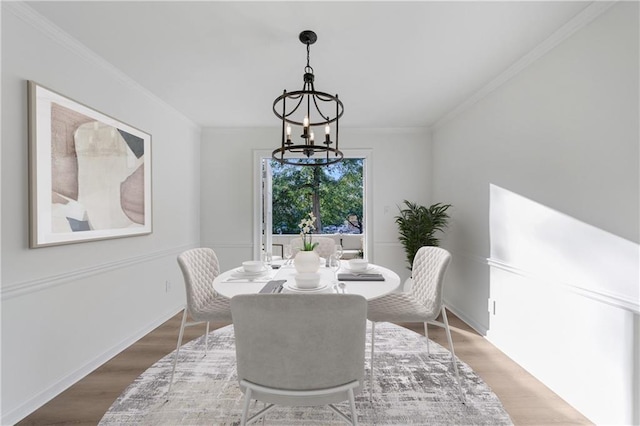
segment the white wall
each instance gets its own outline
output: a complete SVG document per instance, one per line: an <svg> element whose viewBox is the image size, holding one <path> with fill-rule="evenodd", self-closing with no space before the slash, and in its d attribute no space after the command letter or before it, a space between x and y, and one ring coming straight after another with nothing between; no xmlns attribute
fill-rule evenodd
<svg viewBox="0 0 640 426"><path fill-rule="evenodd" d="M2 303L2 424L11 424L28 414L174 314L184 302L184 288L175 257L182 249L199 244L199 159L200 129L132 82L20 3L2 2L2 221L1 225ZM152 134L153 231L152 235L35 249L28 249L27 80L33 80L58 92ZM166 280L172 284L170 291L166 291Z"/></svg>
<svg viewBox="0 0 640 426"><path fill-rule="evenodd" d="M203 129L203 141L201 152L202 186L201 190L202 218L202 244L216 249L223 269L231 267L253 256L254 191L253 186L254 172L252 168L254 150L274 149L278 144L280 134L278 126L274 124L273 128L241 129ZM371 160L373 193L368 195L372 204L373 237L372 260L394 270L403 278L408 277L402 247L398 241L397 227L394 218L398 213L397 207L405 198L425 205L430 199L430 146L428 132L424 129L357 129L341 128L341 149L371 149Z"/></svg>
<svg viewBox="0 0 640 426"><path fill-rule="evenodd" d="M638 287L639 271L639 82L638 2L619 2L493 92L433 131L434 198L454 204L453 223L445 243L455 254L445 297L455 310L490 338L495 344L597 424L639 424L640 416L638 385L639 353Z"/></svg>

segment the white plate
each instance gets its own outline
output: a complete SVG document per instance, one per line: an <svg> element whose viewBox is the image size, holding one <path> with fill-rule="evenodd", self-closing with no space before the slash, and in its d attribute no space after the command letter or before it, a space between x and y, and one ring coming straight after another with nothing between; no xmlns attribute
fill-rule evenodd
<svg viewBox="0 0 640 426"><path fill-rule="evenodd" d="M287 282L283 286L284 288L293 292L309 293L320 292L321 292L329 288L329 285L325 283L323 286L322 283L319 287L306 289L304 288L299 288L293 284L291 284Z"/></svg>
<svg viewBox="0 0 640 426"><path fill-rule="evenodd" d="M235 277L258 277L263 275L268 272L269 272L269 268L265 268L261 271L255 272L249 272L244 270L242 266L234 271L233 271L231 275Z"/></svg>
<svg viewBox="0 0 640 426"><path fill-rule="evenodd" d="M349 269L348 263L341 268L350 273L357 274L373 273L377 273L378 272L376 268L372 266L369 265L365 270L357 270L357 271L350 268Z"/></svg>

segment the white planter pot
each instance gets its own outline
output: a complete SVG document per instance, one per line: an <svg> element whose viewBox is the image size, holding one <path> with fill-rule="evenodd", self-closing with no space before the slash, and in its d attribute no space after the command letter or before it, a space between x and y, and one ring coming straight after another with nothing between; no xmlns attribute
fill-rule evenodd
<svg viewBox="0 0 640 426"><path fill-rule="evenodd" d="M299 251L296 255L294 259L294 265L298 273L313 273L318 271L320 266L319 259L320 261L319 255L314 251Z"/></svg>

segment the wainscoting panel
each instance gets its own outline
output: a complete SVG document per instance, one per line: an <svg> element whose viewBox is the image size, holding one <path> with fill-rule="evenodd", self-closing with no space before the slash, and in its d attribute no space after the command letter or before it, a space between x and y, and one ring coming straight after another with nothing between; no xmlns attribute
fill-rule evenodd
<svg viewBox="0 0 640 426"><path fill-rule="evenodd" d="M2 289L2 379L3 397L2 424L13 424L38 408L177 313L185 303L185 292L182 276L175 257L193 244L154 252L124 260L100 264L87 268L73 270L66 273L8 285Z"/></svg>
<svg viewBox="0 0 640 426"><path fill-rule="evenodd" d="M500 349L596 424L637 424L636 402L640 396L633 382L639 368L637 356L639 344L638 315L626 308L625 303L616 305L611 298L585 291L562 282L555 282L490 260L490 276L491 296L489 301L490 323L487 338Z"/></svg>

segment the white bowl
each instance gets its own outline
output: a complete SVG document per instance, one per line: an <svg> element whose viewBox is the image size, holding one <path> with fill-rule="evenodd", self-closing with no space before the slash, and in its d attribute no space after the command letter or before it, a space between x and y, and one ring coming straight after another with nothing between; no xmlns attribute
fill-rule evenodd
<svg viewBox="0 0 640 426"><path fill-rule="evenodd" d="M300 273L295 275L296 285L298 288L310 289L311 288L316 288L319 286L320 278L320 273Z"/></svg>
<svg viewBox="0 0 640 426"><path fill-rule="evenodd" d="M243 268L245 272L259 272L263 270L264 266L263 262L259 261L255 261L253 260L251 261L244 261L242 264Z"/></svg>
<svg viewBox="0 0 640 426"><path fill-rule="evenodd" d="M349 260L349 269L350 269L355 272L361 272L367 270L369 263L367 260L361 259L353 259Z"/></svg>

